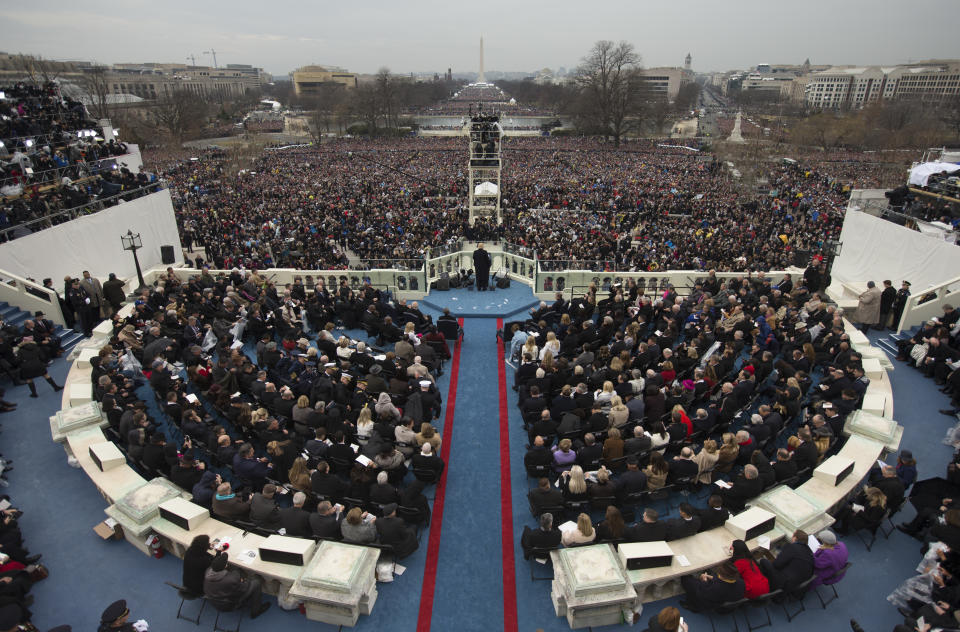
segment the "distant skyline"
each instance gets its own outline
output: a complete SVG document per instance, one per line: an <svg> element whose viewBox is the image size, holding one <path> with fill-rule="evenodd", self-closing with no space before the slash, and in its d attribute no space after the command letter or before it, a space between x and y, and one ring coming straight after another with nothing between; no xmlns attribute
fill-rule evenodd
<svg viewBox="0 0 960 632"><path fill-rule="evenodd" d="M686 53L692 53L694 71L707 72L749 68L761 63L801 64L808 57L813 64L889 65L925 59L960 57L954 27L960 20L960 3L955 0L915 0L911 2L848 0L841 2L814 0L792 4L754 0L668 2L615 0L589 5L568 0L439 4L418 0L401 3L373 0L361 3L255 2L248 0L193 2L170 0L166 2L89 0L81 5L52 0L5 5L1 47L5 52L32 54L59 60L89 60L104 64L146 62L186 63L191 53L201 65L212 65L211 49L216 50L218 64L252 64L281 77L299 66L314 64L337 65L359 73L372 73L385 66L396 74L445 72L448 67L455 73L477 72L480 36L485 40L485 66L489 71L532 72L546 67L574 69L596 40L625 40L634 44L645 66L682 66Z"/></svg>

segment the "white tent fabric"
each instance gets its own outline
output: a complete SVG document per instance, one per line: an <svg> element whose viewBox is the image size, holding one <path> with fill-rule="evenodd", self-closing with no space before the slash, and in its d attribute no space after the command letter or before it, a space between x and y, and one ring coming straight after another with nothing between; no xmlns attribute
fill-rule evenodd
<svg viewBox="0 0 960 632"><path fill-rule="evenodd" d="M960 170L960 165L951 163L939 162L928 162L917 165L911 169L908 181L910 185L921 186L926 186L931 175L939 173L953 173Z"/></svg>
<svg viewBox="0 0 960 632"><path fill-rule="evenodd" d="M475 195L487 195L492 196L496 195L498 191L498 187L490 181L486 181L479 184L475 187Z"/></svg>
<svg viewBox="0 0 960 632"><path fill-rule="evenodd" d="M937 237L921 233L859 211L847 210L840 238L842 249L833 266L832 276L835 280L853 282L873 280L878 283L884 279L891 279L897 288L903 279L911 281L915 293L925 288L942 283L956 277L960 266L960 248Z"/></svg>
<svg viewBox="0 0 960 632"><path fill-rule="evenodd" d="M67 275L79 277L83 270L89 270L93 276L104 279L113 271L121 278L136 278L136 272L131 252L123 250L120 236L130 230L141 235L143 246L137 253L143 271L161 264L161 245L172 245L177 264L184 261L169 190L164 190L38 232L14 239L0 246L0 268L16 275L38 279L53 278L58 289L62 289L62 279Z"/></svg>

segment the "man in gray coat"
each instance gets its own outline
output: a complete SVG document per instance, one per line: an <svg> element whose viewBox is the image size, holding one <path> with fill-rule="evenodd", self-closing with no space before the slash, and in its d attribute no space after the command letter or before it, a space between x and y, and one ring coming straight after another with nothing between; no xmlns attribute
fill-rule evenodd
<svg viewBox="0 0 960 632"><path fill-rule="evenodd" d="M251 618L254 619L270 608L271 604L262 601L262 588L260 579L255 577L248 579L243 577L240 572L227 568L228 555L222 552L215 556L205 573L204 580L204 595L215 607L224 611L236 610L249 605Z"/></svg>
<svg viewBox="0 0 960 632"><path fill-rule="evenodd" d="M101 309L106 303L101 284L99 280L91 276L90 272L85 270L83 273L83 278L81 282L81 286L87 293L90 299L89 305L94 322L98 323L102 320L103 316Z"/></svg>
<svg viewBox="0 0 960 632"><path fill-rule="evenodd" d="M868 289L859 296L859 301L856 314L855 321L860 323L863 332L868 332L870 325L878 326L880 322L881 290L876 285L874 281L868 281L867 286Z"/></svg>

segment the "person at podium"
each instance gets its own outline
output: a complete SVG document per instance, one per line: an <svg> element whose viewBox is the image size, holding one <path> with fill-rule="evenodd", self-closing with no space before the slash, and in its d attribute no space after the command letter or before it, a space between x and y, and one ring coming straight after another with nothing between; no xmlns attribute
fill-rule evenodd
<svg viewBox="0 0 960 632"><path fill-rule="evenodd" d="M478 291L487 291L489 282L489 274L491 266L491 261L489 253L485 250L483 242L477 244L477 248L473 253L473 266L476 277L477 287Z"/></svg>

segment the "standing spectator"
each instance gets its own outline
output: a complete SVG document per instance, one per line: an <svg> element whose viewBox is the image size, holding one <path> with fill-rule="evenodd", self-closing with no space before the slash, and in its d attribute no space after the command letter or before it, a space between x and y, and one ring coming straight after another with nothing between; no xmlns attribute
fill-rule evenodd
<svg viewBox="0 0 960 632"><path fill-rule="evenodd" d="M881 302L881 290L877 287L873 281L867 281L867 290L859 295L859 301L854 320L861 324L861 330L866 333L869 329L870 325L876 326L880 324Z"/></svg>

